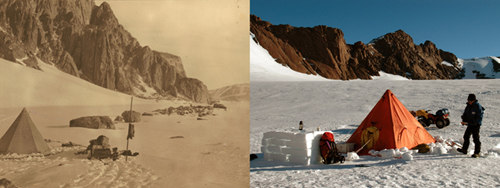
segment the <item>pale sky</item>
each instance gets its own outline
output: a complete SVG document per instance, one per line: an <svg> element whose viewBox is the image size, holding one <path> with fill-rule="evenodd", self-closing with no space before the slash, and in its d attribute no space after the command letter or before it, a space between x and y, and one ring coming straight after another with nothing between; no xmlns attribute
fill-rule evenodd
<svg viewBox="0 0 500 188"><path fill-rule="evenodd" d="M181 57L187 76L201 80L210 90L235 84L249 83L249 9L249 0L164 0L148 1L126 0L105 1L110 4L112 9L120 24L136 38L142 46L148 46L157 51L170 53ZM97 6L103 1L96 1Z"/></svg>

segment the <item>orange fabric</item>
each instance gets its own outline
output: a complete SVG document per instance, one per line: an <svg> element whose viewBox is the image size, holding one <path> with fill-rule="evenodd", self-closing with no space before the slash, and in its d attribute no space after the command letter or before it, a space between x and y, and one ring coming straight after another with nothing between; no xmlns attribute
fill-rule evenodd
<svg viewBox="0 0 500 188"><path fill-rule="evenodd" d="M348 140L347 143L355 143L355 152L365 144L361 141L367 138L363 138L363 131L369 128L371 129L378 128L378 139L371 139L371 141L376 143L367 143L372 146L368 150L366 146L357 155L368 155L369 150L374 150L379 151L385 149L396 149L406 147L410 149L420 144L424 143L426 144L435 142L435 139L427 131L395 96L390 90L387 90L382 97L352 135Z"/></svg>

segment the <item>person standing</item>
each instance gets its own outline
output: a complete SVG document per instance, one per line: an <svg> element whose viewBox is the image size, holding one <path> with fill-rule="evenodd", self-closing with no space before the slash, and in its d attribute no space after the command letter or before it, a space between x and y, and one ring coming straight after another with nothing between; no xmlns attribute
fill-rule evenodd
<svg viewBox="0 0 500 188"><path fill-rule="evenodd" d="M475 153L471 156L475 158L479 157L481 146L480 137L479 133L483 118L484 109L478 102L474 94L469 94L467 101L467 105L462 116L462 120L461 124L467 126L466 130L464 134L464 142L463 147L456 150L462 153L467 154L470 141L470 136L472 135L475 146L474 152Z"/></svg>

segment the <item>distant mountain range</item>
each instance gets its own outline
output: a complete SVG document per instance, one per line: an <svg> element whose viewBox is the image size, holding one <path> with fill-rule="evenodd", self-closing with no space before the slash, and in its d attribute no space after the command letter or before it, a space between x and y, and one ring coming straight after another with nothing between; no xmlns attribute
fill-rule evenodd
<svg viewBox="0 0 500 188"><path fill-rule="evenodd" d="M464 59L458 59L462 69L458 77L460 79L495 79L500 78L500 57L489 56L489 57L476 58Z"/></svg>
<svg viewBox="0 0 500 188"><path fill-rule="evenodd" d="M86 80L102 87L145 98L155 98L164 97L185 98L197 102L207 102L209 98L207 87L202 81L187 77L180 57L164 52L159 52L151 49L147 46L141 46L133 36L120 25L109 4L104 1L99 7L91 0L56 0L42 1L2 0L0 4L0 58L40 70L39 60L54 65L59 69L67 73Z"/></svg>
<svg viewBox="0 0 500 188"><path fill-rule="evenodd" d="M232 101L234 102L239 101L237 102L244 101L249 101L250 99L250 84L236 84L238 85L234 85L221 88L209 91L212 100L219 101Z"/></svg>
<svg viewBox="0 0 500 188"><path fill-rule="evenodd" d="M462 64L458 58L452 53L439 49L430 41L418 45L414 44L412 38L402 30L395 31L374 39L368 44L360 42L353 44L346 44L340 29L323 26L317 26L312 28L296 27L288 25L274 25L251 14L250 30L256 42L268 51L275 61L296 71L307 74L318 75L326 78L346 80L355 79L372 79L372 76L379 76L380 71L390 74L397 75L410 79L424 80L441 79L453 79L463 77Z"/></svg>

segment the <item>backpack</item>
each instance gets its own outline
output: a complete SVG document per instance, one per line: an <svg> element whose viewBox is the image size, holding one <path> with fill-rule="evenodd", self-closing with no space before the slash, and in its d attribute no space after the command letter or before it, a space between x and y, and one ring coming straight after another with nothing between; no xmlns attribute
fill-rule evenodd
<svg viewBox="0 0 500 188"><path fill-rule="evenodd" d="M323 159L323 163L325 164L338 163L338 162L342 163L345 161L345 157L338 153L338 152L335 141L334 140L334 135L330 132L325 132L322 136L320 140L320 148L321 156Z"/></svg>

